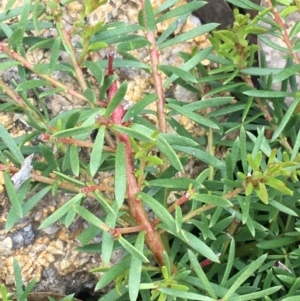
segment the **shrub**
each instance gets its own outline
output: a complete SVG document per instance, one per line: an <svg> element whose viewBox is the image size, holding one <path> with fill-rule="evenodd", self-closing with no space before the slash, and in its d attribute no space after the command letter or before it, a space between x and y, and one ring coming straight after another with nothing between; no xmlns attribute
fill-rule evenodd
<svg viewBox="0 0 300 301"><path fill-rule="evenodd" d="M295 79L299 71L297 52L299 43L290 41L300 29L296 23L288 35L285 26L285 16L299 9L298 4L290 5L288 1L277 1L287 7L280 14L269 0L266 9L247 0L229 2L243 9L255 9L259 13L251 20L249 15L234 10L235 23L226 30L215 31L217 24L206 24L176 36L173 35L179 22L183 22L192 11L204 5L203 1L196 1L174 8L175 1L168 1L155 11L149 0L142 1L138 24L128 26L124 23L86 25L84 19L102 3L84 1L84 9L72 29L67 31L63 25L61 5L55 1L47 2L46 7L38 2L25 1L22 7L10 9L10 1L0 19L5 20L19 16L20 20L10 25L1 22L1 35L8 37L8 43L0 42L1 71L16 65L20 81L10 85L0 80L2 104L0 110L22 112L33 131L15 140L0 126L1 139L0 166L5 172L5 186L12 206L5 225L7 232L51 190L54 196L58 190L73 193L72 198L40 224L40 230L58 221L69 227L78 214L91 225L79 238L82 244L81 251L95 250L102 253L103 265L93 272L105 271L95 289L100 290L115 280L115 287L104 296L100 300L216 300L299 300L299 201L299 94ZM113 69L118 67L141 68L151 74L156 93L146 94L133 106L126 108L122 102L127 90L126 80L119 84ZM266 33L258 21L269 23L268 34L281 37L287 48L275 44L264 38L264 42L285 53L288 59L285 69L268 68L265 62L264 53L260 52L260 68L256 64L257 46L248 44L248 35ZM177 53L185 62L179 67L160 64L160 52L166 47L210 32L211 47L202 50L195 48L188 53ZM48 111L45 98L62 93L84 102L85 106L51 116ZM164 96L170 84L179 85L198 95L197 100L189 103ZM114 46L123 57L124 61L116 61L112 52L104 61L93 61L90 55L100 49ZM30 63L26 55L37 48L50 50L49 62L36 64ZM177 121L176 115L184 116L204 131L204 135L193 135ZM58 69L77 81L78 89L70 89L53 75ZM84 207L87 196L100 204L105 214L100 218ZM114 172L114 191L98 182L102 171ZM150 61L148 65L132 56L130 51L145 48L149 51ZM122 260L114 266L109 266L112 251L121 246L125 251ZM185 171L189 160L203 167L193 179ZM173 18L161 37L154 35L157 24ZM54 28L58 35L51 39L43 38L40 33L42 28ZM91 244L94 234L103 233L102 246ZM24 160L24 156L33 153L45 159L45 164L38 163L29 156ZM68 55L71 63L57 63L62 52ZM274 81L282 83L280 92L271 87ZM89 134L96 130L95 142L88 141ZM152 114L157 119L156 124L151 123L146 117ZM211 68L207 68L201 63L205 58L211 62ZM293 99L289 106L284 103L285 96ZM146 110L149 104L155 104L156 111ZM74 45L71 38L77 35L81 39ZM88 160L82 155L82 149L88 149ZM35 192L32 198L26 199L27 191ZM28 147L25 142L39 140ZM93 77L94 86L86 79ZM162 73L168 76L163 84ZM171 194L175 201L168 203ZM33 29L34 35L25 35ZM218 155L221 148L226 151Z"/></svg>

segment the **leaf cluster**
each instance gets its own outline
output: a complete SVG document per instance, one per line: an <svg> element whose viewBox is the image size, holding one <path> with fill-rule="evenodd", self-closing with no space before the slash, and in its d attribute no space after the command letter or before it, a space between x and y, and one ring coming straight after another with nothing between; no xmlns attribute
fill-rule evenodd
<svg viewBox="0 0 300 301"><path fill-rule="evenodd" d="M104 3L97 1L84 1L84 8L72 30L67 33L63 26L62 7L55 1L42 4L38 1L25 0L23 6L12 9L13 1L9 1L4 12L0 14L1 22L20 16L19 22L0 23L0 36L8 40L0 45L1 71L13 67L17 68L20 80L8 84L0 80L2 102L0 108L4 112L23 112L31 129L30 133L14 139L4 127L0 125L0 169L4 170L5 188L11 204L4 228L9 232L20 219L31 212L47 193L67 192L71 195L70 199L43 221L40 230L58 222L68 228L80 215L90 226L76 237L82 245L78 251L101 254L103 262L91 272L104 273L94 289L101 290L114 281L115 286L99 300L202 300L206 301L221 300L299 300L299 230L299 152L300 142L297 77L300 68L293 54L297 46L297 41L285 52L288 57L285 70L268 67L263 52L259 52L261 65L255 65L256 45L248 45L248 34L262 34L266 32L257 22L263 20L272 26L267 33L281 36L283 31L279 24L266 17L272 13L283 19L295 9L289 3L281 13L270 7L265 10L248 0L227 1L243 9L254 9L259 12L253 19L234 10L235 21L231 28L221 31L213 31L218 24L211 23L177 34L178 24L185 21L193 11L205 5L202 0L176 6L177 0L168 0L155 11L150 0L145 0L139 15L138 24L129 25L120 21L92 26L84 24L85 17ZM149 73L154 78L155 93L144 93L140 100L129 108L122 106L128 87L127 81L117 84L118 78L113 72L115 68L137 68ZM190 52L177 54L183 62L181 66L161 65L158 61L165 48L180 43L185 43L202 34L210 35L212 46L205 49L192 48ZM87 105L52 116L47 106L47 97L66 94L82 101ZM25 180L18 191L11 179L11 174L22 171L24 158L34 153L36 157L32 164L31 179ZM196 101L186 102L164 95L170 85L179 86L198 96ZM95 62L90 55L103 47L113 47L123 59L111 57ZM50 52L49 62L31 64L26 55L37 48ZM34 282L23 292L19 266L14 262L17 296L24 301ZM56 71L64 72L77 83L79 89L73 90L53 76ZM101 218L88 209L85 201L89 197L105 212ZM136 58L133 51L146 48L150 56L150 64ZM114 187L98 181L105 172L114 174ZM56 31L57 36L48 40L39 33L47 27ZM119 263L110 265L114 252L120 249L125 252ZM155 36L156 25L165 21L169 22L165 31L159 36ZM193 123L194 132L179 122L178 115ZM201 167L192 174L188 172L191 161ZM69 62L58 62L62 52L69 56ZM299 26L295 25L290 34L289 40L297 34ZM9 300L4 286L1 287L2 299ZM282 83L280 91L275 91L272 84L276 82ZM72 44L72 35L80 37L78 44ZM203 60L208 60L214 68L204 67ZM160 75L161 71L168 77L163 84ZM285 104L285 97L292 97L291 105ZM95 243L94 237L102 235L101 243ZM149 116L156 117L157 123L151 122ZM92 132L96 133L94 141L89 138ZM156 105L156 110L149 109L149 105Z"/></svg>

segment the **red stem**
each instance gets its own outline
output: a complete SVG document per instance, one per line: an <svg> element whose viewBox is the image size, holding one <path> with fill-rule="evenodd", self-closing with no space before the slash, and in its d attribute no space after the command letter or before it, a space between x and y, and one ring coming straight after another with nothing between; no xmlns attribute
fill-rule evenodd
<svg viewBox="0 0 300 301"><path fill-rule="evenodd" d="M119 142L123 142L125 145L126 175L127 179L127 200L130 210L132 216L136 222L139 227L146 230L146 234L145 239L147 245L156 259L157 262L161 267L164 263L163 257L164 247L160 235L155 230L151 223L147 214L144 209L143 203L135 197L140 190L135 176L133 161L133 154L129 136L124 134L119 134L117 137ZM112 114L112 120L114 124L118 125L122 125L122 119L125 113L124 109L120 104ZM117 90L117 83L115 82L108 88L108 103L113 98ZM110 53L108 57L108 75L113 75L113 53Z"/></svg>

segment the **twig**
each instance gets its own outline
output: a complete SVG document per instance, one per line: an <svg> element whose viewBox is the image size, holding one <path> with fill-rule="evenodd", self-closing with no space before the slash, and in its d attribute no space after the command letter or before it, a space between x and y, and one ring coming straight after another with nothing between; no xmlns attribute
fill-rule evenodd
<svg viewBox="0 0 300 301"><path fill-rule="evenodd" d="M26 60L26 59L16 52L8 49L8 45L5 43L0 43L0 52L4 52L5 53L12 58L22 63L22 66L32 71L38 76L43 79L44 79L52 85L57 88L61 88L67 93L77 98L85 101L88 102L88 100L82 94L77 92L74 90L69 88L65 85L51 77L44 74L39 73L35 70L34 69L34 65L33 65Z"/></svg>
<svg viewBox="0 0 300 301"><path fill-rule="evenodd" d="M288 49L290 53L293 57L295 64L299 64L300 62L299 58L296 52L293 51L293 48L292 43L287 32L285 23L282 20L276 8L275 8L270 0L265 0L266 5L270 8L272 13L274 17L275 22L281 27L282 31L282 37L283 41L287 46Z"/></svg>

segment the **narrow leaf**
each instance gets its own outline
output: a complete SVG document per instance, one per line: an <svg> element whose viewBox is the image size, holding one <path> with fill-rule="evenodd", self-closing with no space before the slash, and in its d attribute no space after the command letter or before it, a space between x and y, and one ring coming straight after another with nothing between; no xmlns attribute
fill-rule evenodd
<svg viewBox="0 0 300 301"><path fill-rule="evenodd" d="M29 81L22 82L16 87L16 91L24 91L40 87L47 86L50 84L45 80L27 80Z"/></svg>
<svg viewBox="0 0 300 301"><path fill-rule="evenodd" d="M126 134L131 137L145 142L154 142L154 140L152 137L148 136L143 133L139 131L129 127L125 127L116 125L113 125L112 128L113 129L119 132Z"/></svg>
<svg viewBox="0 0 300 301"><path fill-rule="evenodd" d="M184 170L179 158L174 150L166 140L160 135L158 136L157 137L157 145L158 149L162 152L172 166L178 170L183 172Z"/></svg>
<svg viewBox="0 0 300 301"><path fill-rule="evenodd" d="M0 124L0 136L3 142L7 147L15 158L17 159L20 164L24 161L24 158L17 145L11 136L3 126L4 125Z"/></svg>
<svg viewBox="0 0 300 301"><path fill-rule="evenodd" d="M188 250L188 256L192 266L200 281L202 282L206 289L207 294L211 297L215 299L217 299L217 297L212 287L210 282L207 277L202 268L193 252L190 250Z"/></svg>
<svg viewBox="0 0 300 301"><path fill-rule="evenodd" d="M99 290L103 288L109 284L114 280L121 274L130 267L131 258L132 257L128 256L127 257L121 260L121 261L110 268L109 269L100 279L97 284L95 288L95 290Z"/></svg>
<svg viewBox="0 0 300 301"><path fill-rule="evenodd" d="M171 215L165 207L159 203L159 202L149 195L145 193L141 192L137 194L137 197L142 200L142 202L150 207L156 215L156 216L160 218L163 223L170 229L174 229L176 228L175 223L175 221Z"/></svg>
<svg viewBox="0 0 300 301"><path fill-rule="evenodd" d="M123 143L118 143L116 152L115 167L115 198L119 208L121 207L123 203L125 198L127 181L126 180L126 167L125 148L125 144Z"/></svg>
<svg viewBox="0 0 300 301"><path fill-rule="evenodd" d="M236 290L252 275L255 271L259 269L267 257L268 254L264 254L266 255L263 255L256 260L252 262L247 266L244 268L242 273L241 274L235 281L229 289L223 298L225 300L223 301L231 300L229 299Z"/></svg>
<svg viewBox="0 0 300 301"><path fill-rule="evenodd" d="M187 3L184 5L180 5L180 6L173 9L159 17L156 21L157 23L162 22L168 19L182 15L188 13L190 13L202 7L207 3L203 1L193 1L195 2Z"/></svg>
<svg viewBox="0 0 300 301"><path fill-rule="evenodd" d="M128 85L127 82L123 82L109 103L105 112L104 116L107 117L111 116L112 113L122 101L126 93Z"/></svg>
<svg viewBox="0 0 300 301"><path fill-rule="evenodd" d="M283 238L278 238L266 241L263 241L256 244L257 247L263 249L269 249L273 250L277 248L286 247L291 244L292 244L296 241L296 237L281 237Z"/></svg>
<svg viewBox="0 0 300 301"><path fill-rule="evenodd" d="M12 210L15 216L16 214L16 217L21 218L23 217L21 204L22 206L22 200L19 200L19 197L13 184L7 172L4 173L4 178L6 190L7 193L10 201L12 205L11 212Z"/></svg>
<svg viewBox="0 0 300 301"><path fill-rule="evenodd" d="M145 256L143 253L138 250L125 239L121 236L118 239L119 243L134 257L139 260L143 262L148 263L149 261Z"/></svg>
<svg viewBox="0 0 300 301"><path fill-rule="evenodd" d="M294 111L297 107L300 100L300 99L298 96L297 98L293 100L285 114L280 123L274 132L271 141L274 142L277 137L281 134L284 129L284 128L290 119Z"/></svg>
<svg viewBox="0 0 300 301"><path fill-rule="evenodd" d="M167 75L170 77L173 74L177 75L180 78L188 82L195 83L197 83L197 79L189 72L185 71L182 69L174 66L168 65L160 65L160 69Z"/></svg>
<svg viewBox="0 0 300 301"><path fill-rule="evenodd" d="M51 71L53 71L58 63L59 55L60 55L61 41L60 37L57 37L55 40L51 49L50 65L49 66Z"/></svg>
<svg viewBox="0 0 300 301"><path fill-rule="evenodd" d="M212 195L195 193L191 196L192 201L193 200L194 200L202 202L207 204L211 204L217 207L221 207L225 208L226 207L230 207L234 205L231 202L224 198L216 195Z"/></svg>
<svg viewBox="0 0 300 301"><path fill-rule="evenodd" d="M115 240L113 236L107 231L104 231L103 233L101 245L102 256L104 264L109 265L109 263L110 263L114 245ZM107 214L105 219L105 223L108 227L112 229L115 228L118 215L114 213L110 213L108 214ZM113 207L115 205L114 203Z"/></svg>
<svg viewBox="0 0 300 301"><path fill-rule="evenodd" d="M176 44L181 43L194 38L198 36L202 35L213 30L220 25L217 23L210 23L208 24L202 25L193 29L189 31L179 35L172 39L168 40L165 42L159 45L159 48L162 49L169 46Z"/></svg>
<svg viewBox="0 0 300 301"><path fill-rule="evenodd" d="M99 129L97 135L91 152L89 168L90 168L90 172L92 177L95 175L99 168L101 163L101 159L103 150L104 138L106 128L102 125Z"/></svg>
<svg viewBox="0 0 300 301"><path fill-rule="evenodd" d="M131 118L135 117L137 115L146 107L157 99L157 95L155 94L151 94L147 95L137 102L132 106L128 109L122 121L125 122Z"/></svg>
<svg viewBox="0 0 300 301"><path fill-rule="evenodd" d="M174 104L168 104L167 106L171 108L181 114L185 116L199 124L203 126L219 130L219 126L214 122L198 114L178 105Z"/></svg>
<svg viewBox="0 0 300 301"><path fill-rule="evenodd" d="M128 285L129 285L130 290L129 288L129 295L130 301L135 301L137 300L140 289L141 276L142 268L142 260L134 256L132 256L130 264ZM141 233L140 231L136 239L135 246L136 250L141 253L143 252L144 246L144 241L145 233L143 230Z"/></svg>
<svg viewBox="0 0 300 301"><path fill-rule="evenodd" d="M151 32L154 32L156 25L154 13L150 0L145 0L144 5L145 9L145 13L143 14L145 27Z"/></svg>
<svg viewBox="0 0 300 301"><path fill-rule="evenodd" d="M39 228L39 229L43 229L50 226L51 225L56 222L67 213L74 204L79 203L84 196L84 194L80 193L71 198L67 203L66 203L58 209L44 221L42 223Z"/></svg>
<svg viewBox="0 0 300 301"><path fill-rule="evenodd" d="M99 89L102 85L104 80L104 76L103 69L99 67L99 65L94 62L90 61L85 61L83 64L83 66L86 66L91 72L96 79L98 84Z"/></svg>
<svg viewBox="0 0 300 301"><path fill-rule="evenodd" d="M73 145L70 145L70 162L72 171L75 176L79 176L79 167L80 169L79 157L77 147L75 144L71 144Z"/></svg>
<svg viewBox="0 0 300 301"><path fill-rule="evenodd" d="M60 138L65 137L69 137L82 134L88 133L92 131L97 128L94 124L93 125L81 126L74 128L64 130L56 133L51 136L53 137Z"/></svg>

